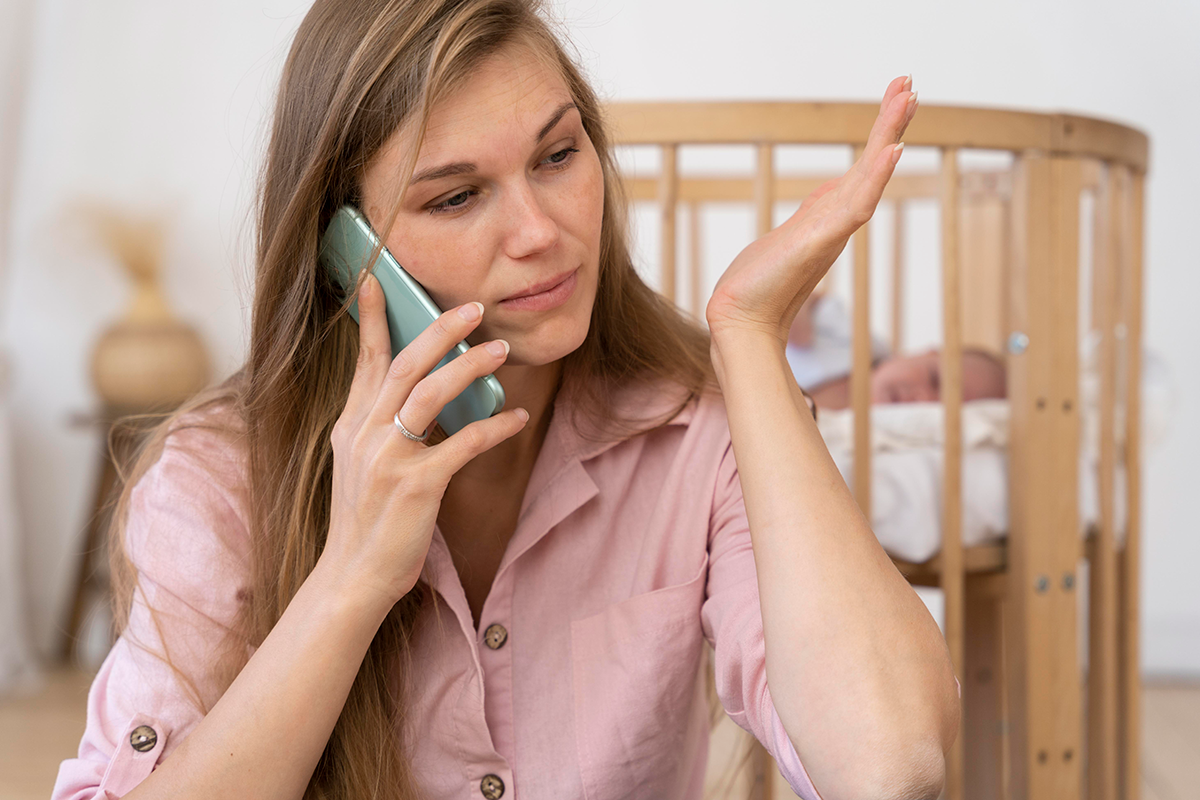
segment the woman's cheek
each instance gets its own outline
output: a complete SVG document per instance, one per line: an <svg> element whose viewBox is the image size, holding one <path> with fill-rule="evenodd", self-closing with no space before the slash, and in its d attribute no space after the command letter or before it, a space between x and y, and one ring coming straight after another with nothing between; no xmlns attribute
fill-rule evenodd
<svg viewBox="0 0 1200 800"><path fill-rule="evenodd" d="M598 158L593 154L585 184L575 195L576 198L583 197L588 198L590 202L579 204L584 217L582 221L587 227L590 235L586 240L595 245L598 245L603 218L604 190L603 175Z"/></svg>
<svg viewBox="0 0 1200 800"><path fill-rule="evenodd" d="M480 294L490 261L484 257L486 251L477 233L440 230L425 237L425 246L413 252L412 266L405 267L443 311L471 301L484 299Z"/></svg>

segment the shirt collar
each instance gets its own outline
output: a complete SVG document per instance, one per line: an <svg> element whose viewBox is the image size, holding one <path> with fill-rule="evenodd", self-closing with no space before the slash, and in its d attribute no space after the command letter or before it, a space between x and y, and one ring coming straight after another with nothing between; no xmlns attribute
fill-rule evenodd
<svg viewBox="0 0 1200 800"><path fill-rule="evenodd" d="M615 391L612 404L612 417L625 423L619 427L611 424L601 429L581 414L571 419L573 409L566 394L560 391L556 397L547 442L553 435L557 437L564 459L587 461L632 438L683 405L682 410L667 421L666 425L688 425L695 414L696 401L683 386L663 380L629 383Z"/></svg>
<svg viewBox="0 0 1200 800"><path fill-rule="evenodd" d="M530 478L520 514L524 515L541 493L567 473L583 479L587 474L580 465L634 437L638 431L614 427L600 428L583 414L574 414L575 409L569 391L560 390L556 395L547 434ZM619 420L645 421L639 428L645 428L683 403L688 391L677 384L663 381L629 383L614 392L612 406L612 416ZM694 416L697 402L694 397L666 425L688 425Z"/></svg>

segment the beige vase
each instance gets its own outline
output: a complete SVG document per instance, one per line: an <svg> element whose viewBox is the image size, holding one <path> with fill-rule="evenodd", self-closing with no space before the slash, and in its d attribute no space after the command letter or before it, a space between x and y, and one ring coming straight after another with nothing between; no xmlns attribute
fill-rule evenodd
<svg viewBox="0 0 1200 800"><path fill-rule="evenodd" d="M133 413L174 408L208 384L211 373L210 358L196 330L174 316L160 290L159 279L163 251L164 225L160 219L130 217L92 206L88 214L124 268L133 285L133 297L123 316L103 331L92 352L91 376L94 387L104 402L117 413Z"/></svg>

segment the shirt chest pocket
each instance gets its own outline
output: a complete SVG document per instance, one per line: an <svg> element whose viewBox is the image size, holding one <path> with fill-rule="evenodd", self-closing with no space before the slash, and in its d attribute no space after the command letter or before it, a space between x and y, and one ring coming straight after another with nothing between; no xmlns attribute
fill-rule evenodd
<svg viewBox="0 0 1200 800"><path fill-rule="evenodd" d="M708 735L704 712L694 703L703 645L700 611L706 586L708 558L706 554L697 574L686 582L631 597L595 615L571 622L571 634L575 729L583 784L587 800L607 800L619 798L668 798L684 778L677 773L691 736Z"/></svg>

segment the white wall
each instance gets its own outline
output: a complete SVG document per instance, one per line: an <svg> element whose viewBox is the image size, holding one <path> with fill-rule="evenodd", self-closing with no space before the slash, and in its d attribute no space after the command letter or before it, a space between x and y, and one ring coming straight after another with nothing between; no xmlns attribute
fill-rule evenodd
<svg viewBox="0 0 1200 800"><path fill-rule="evenodd" d="M65 620L76 556L92 500L100 452L96 433L68 428L68 413L90 408L96 399L89 384L90 350L103 328L123 312L128 290L118 265L100 256L73 229L60 227L62 209L79 197L94 197L139 210L174 206L178 221L169 243L164 289L178 314L198 328L211 351L216 372L223 378L241 361L247 319L240 265L248 263L248 207L260 144L257 139L289 40L303 13L303 3L163 3L134 1L38 0L23 153L18 170L4 338L14 352L12 404L18 464L18 494L26 530L26 570L32 621L42 652L53 651Z"/></svg>
<svg viewBox="0 0 1200 800"><path fill-rule="evenodd" d="M177 204L180 221L171 242L166 290L179 313L202 330L221 376L233 370L241 359L245 330L245 291L238 286L249 249L247 213L265 113L290 36L307 2L220 0L185 5L133 0L38 0L32 79L14 212L5 339L16 355L13 409L34 628L48 651L64 612L72 546L83 524L97 461L96 439L65 427L64 416L93 402L87 378L88 346L125 303L124 285L113 265L73 244L53 224L63 204L83 192L126 203ZM1200 284L1196 253L1186 245L1200 207L1195 188L1200 172L1194 131L1200 129L1200 10L1195 3L1011 2L990 6L957 2L829 3L746 0L735 4L693 0L561 0L557 4L599 89L610 98L816 98L877 101L891 77L912 72L923 102L1071 111L1109 118L1139 127L1151 137L1152 159L1146 197L1146 340L1173 366L1178 401L1171 437L1145 459L1144 658L1147 671L1200 673L1200 595L1193 575L1200 556L1195 513L1187 505L1200 426L1187 412L1200 398L1200 373L1190 347L1200 340L1200 315L1192 309Z"/></svg>

